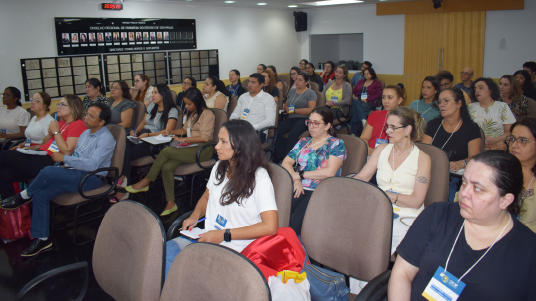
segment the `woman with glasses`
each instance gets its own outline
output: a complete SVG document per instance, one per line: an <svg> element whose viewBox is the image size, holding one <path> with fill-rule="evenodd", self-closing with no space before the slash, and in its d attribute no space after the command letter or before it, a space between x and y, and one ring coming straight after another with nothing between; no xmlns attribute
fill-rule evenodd
<svg viewBox="0 0 536 301"><path fill-rule="evenodd" d="M277 132L278 138L275 144L275 162L278 162L287 155L290 150L294 147L299 138L307 129L305 121L316 106L317 102L316 93L308 88L309 76L305 73L301 73L296 76L296 88L290 90L287 96L287 99L283 106L284 111L288 114L287 118L278 124ZM283 137L288 133L288 138Z"/></svg>
<svg viewBox="0 0 536 301"><path fill-rule="evenodd" d="M189 77L185 77L182 83L182 91L177 95L176 104L184 114L185 113L187 112L183 100L186 89L187 90L192 87L197 88L197 84L195 78L188 76Z"/></svg>
<svg viewBox="0 0 536 301"><path fill-rule="evenodd" d="M231 94L233 96L238 100L240 96L246 92L245 88L242 85L240 78L240 73L238 70L234 69L229 72L229 80L231 84L226 86L226 88Z"/></svg>
<svg viewBox="0 0 536 301"><path fill-rule="evenodd" d="M501 98L500 100L506 103L510 108L516 119L517 120L524 116L530 116L530 109L528 105L527 97L523 95L513 76L509 75L503 75L500 80L499 86Z"/></svg>
<svg viewBox="0 0 536 301"><path fill-rule="evenodd" d="M309 117L305 122L309 130L311 136L300 139L284 159L282 165L292 176L294 183L294 196L292 202L290 226L294 229L297 235L301 235L301 230L304 217L309 201L314 190L323 179L335 176L340 176L342 171L342 166L347 154L343 140L335 138L335 133L332 127L333 119L333 115L328 107L316 107L312 111Z"/></svg>
<svg viewBox="0 0 536 301"><path fill-rule="evenodd" d="M441 112L441 116L428 122L426 128L424 137L421 143L431 144L445 151L449 157L450 170L453 174L464 169L470 159L474 156L480 153L482 140L479 126L472 121L467 108L462 91L457 88L447 88L442 91L436 103ZM456 192L458 191L461 178L456 176L451 176L449 188L449 201L453 202Z"/></svg>
<svg viewBox="0 0 536 301"><path fill-rule="evenodd" d="M536 233L536 196L534 192L536 167L536 120L529 117L523 117L511 126L511 135L506 138L506 142L509 146L509 152L517 158L521 163L523 175L523 189L518 195L520 206L520 210L519 221Z"/></svg>
<svg viewBox="0 0 536 301"><path fill-rule="evenodd" d="M2 94L2 102L5 107L0 107L0 143L4 139L24 137L24 132L30 120L30 115L21 105L21 93L16 87L7 87Z"/></svg>
<svg viewBox="0 0 536 301"><path fill-rule="evenodd" d="M94 78L89 78L85 83L85 87L86 95L83 100L84 108L86 112L92 104L99 103L103 103L110 106L110 101L105 95L106 93L103 85L98 79Z"/></svg>
<svg viewBox="0 0 536 301"><path fill-rule="evenodd" d="M138 74L134 76L134 85L131 89L132 99L138 101L143 101L147 109L151 103L153 92L152 94L153 86L150 85L150 79L147 75L143 74Z"/></svg>
<svg viewBox="0 0 536 301"><path fill-rule="evenodd" d="M422 86L420 99L412 102L409 107L414 110L418 113L424 118L425 122L427 122L439 116L440 112L435 102L438 98L441 90L439 80L436 76L426 76L422 83Z"/></svg>
<svg viewBox="0 0 536 301"><path fill-rule="evenodd" d="M48 135L42 139L43 143L24 148L39 151L45 155L24 153L17 150L12 150L0 152L0 194L3 199L15 195L13 182L24 182L29 180L35 178L44 167L56 164L52 159L53 153L58 152L67 155L72 155L75 149L79 137L87 128L82 119L84 110L83 103L77 95L66 94L57 105L57 116L61 118L59 122L52 120L48 126Z"/></svg>
<svg viewBox="0 0 536 301"><path fill-rule="evenodd" d="M504 142L506 138L510 133L510 127L516 120L509 107L506 103L499 101L495 101L500 99L500 93L497 84L490 78L480 78L473 82L470 95L473 102L468 106L468 110L471 117L479 126L483 131L485 135L485 146L486 150L495 149L502 150L506 150L506 145Z"/></svg>
<svg viewBox="0 0 536 301"><path fill-rule="evenodd" d="M130 99L131 96L129 92L128 84L124 81L116 81L112 83L111 93L111 98L112 102L110 107L111 111L111 118L109 122L111 124L117 124L122 126L129 133L134 127L134 110L137 106Z"/></svg>
<svg viewBox="0 0 536 301"><path fill-rule="evenodd" d="M317 83L319 87L319 91L321 91L323 90L323 86L324 84L321 77L313 71L315 71L314 63L307 63L306 66L305 70L306 72L309 76L311 82L313 82Z"/></svg>
<svg viewBox="0 0 536 301"><path fill-rule="evenodd" d="M300 72L297 73L303 72L301 73L306 73L306 65L309 63L308 60L304 59L302 59L299 64L299 65Z"/></svg>
<svg viewBox="0 0 536 301"><path fill-rule="evenodd" d="M45 92L38 92L33 95L31 102L31 110L35 115L30 121L24 132L26 139L27 140L12 148L12 150L19 148L23 148L29 146L35 146L43 143L43 139L48 135L49 123L55 119L48 113L50 111L51 97Z"/></svg>
<svg viewBox="0 0 536 301"><path fill-rule="evenodd" d="M389 143L377 146L363 168L354 178L368 182L375 173L378 186L386 193L392 203L394 216L391 255L395 252L398 245L402 240L414 220L424 208L424 200L429 186L431 171L431 160L429 156L418 148L413 142L422 140L424 124L422 116L413 110L405 107L397 107L390 113L384 127Z"/></svg>
<svg viewBox="0 0 536 301"><path fill-rule="evenodd" d="M296 84L295 84L297 77L298 74L301 73L300 68L296 67L292 67L290 71L290 75L289 92L291 88L292 89L296 88Z"/></svg>
<svg viewBox="0 0 536 301"><path fill-rule="evenodd" d="M373 68L369 67L363 71L364 79L359 80L353 89L352 115L351 128L352 134L359 135L362 131L366 123L367 118L376 105L377 100L381 98L382 94L382 85L377 79L376 73Z"/></svg>

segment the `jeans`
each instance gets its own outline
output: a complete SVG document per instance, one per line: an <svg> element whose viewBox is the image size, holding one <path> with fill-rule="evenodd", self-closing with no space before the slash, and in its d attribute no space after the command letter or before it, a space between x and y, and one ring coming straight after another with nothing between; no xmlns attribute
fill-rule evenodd
<svg viewBox="0 0 536 301"><path fill-rule="evenodd" d="M449 189L449 202L453 202L455 197L455 194L459 191L461 178L459 177L455 177L451 176L450 178Z"/></svg>
<svg viewBox="0 0 536 301"><path fill-rule="evenodd" d="M31 234L32 238L43 238L49 236L50 212L49 202L54 198L68 192L78 192L78 185L80 181L88 172L83 170L69 169L53 166L48 166L43 169L29 186L26 193L33 198ZM104 183L97 176L93 175L84 182L83 191L93 190L99 188Z"/></svg>
<svg viewBox="0 0 536 301"><path fill-rule="evenodd" d="M369 103L364 103L359 99L354 99L351 106L352 113L351 124L351 131L353 135L359 136L362 131L363 127L362 120L366 120L369 114L373 109L373 105Z"/></svg>
<svg viewBox="0 0 536 301"><path fill-rule="evenodd" d="M194 241L192 241L186 238L182 237L178 237L178 238L173 239L166 242L166 253L165 274L165 278L167 278L168 273L174 260L179 253L183 249L190 244L194 243Z"/></svg>

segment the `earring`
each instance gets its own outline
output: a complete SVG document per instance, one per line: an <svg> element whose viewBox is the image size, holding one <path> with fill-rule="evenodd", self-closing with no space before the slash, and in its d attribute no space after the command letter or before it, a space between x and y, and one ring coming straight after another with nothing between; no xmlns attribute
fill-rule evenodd
<svg viewBox="0 0 536 301"><path fill-rule="evenodd" d="M405 138L409 138L408 135L405 135Z"/></svg>

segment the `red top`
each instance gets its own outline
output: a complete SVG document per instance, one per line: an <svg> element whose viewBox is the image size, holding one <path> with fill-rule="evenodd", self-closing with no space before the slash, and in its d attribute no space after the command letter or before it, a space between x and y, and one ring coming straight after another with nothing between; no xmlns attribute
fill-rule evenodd
<svg viewBox="0 0 536 301"><path fill-rule="evenodd" d="M333 79L335 75L334 71L333 74L332 72L329 76L323 75L322 76L322 80L325 86L331 79Z"/></svg>
<svg viewBox="0 0 536 301"><path fill-rule="evenodd" d="M62 136L65 141L70 137L79 137L87 128L84 123L81 119L80 119L65 125L65 121L61 120L59 123L59 128ZM55 139L55 137L53 137L42 145L40 149L42 151L47 151L48 155L52 157L52 152L48 150L48 149Z"/></svg>
<svg viewBox="0 0 536 301"><path fill-rule="evenodd" d="M371 103L374 104L376 100L381 98L382 94L382 87L381 83L377 80L375 79L367 88L367 103ZM361 92L362 92L365 81L366 80L362 79L357 82L353 89L353 94L360 99Z"/></svg>
<svg viewBox="0 0 536 301"><path fill-rule="evenodd" d="M378 138L382 139L386 139L387 136L383 128L384 125L386 125L386 120L388 115L386 110L382 110L378 111L375 111L370 114L366 122L373 128L371 138L368 142L370 148L375 149L376 139Z"/></svg>

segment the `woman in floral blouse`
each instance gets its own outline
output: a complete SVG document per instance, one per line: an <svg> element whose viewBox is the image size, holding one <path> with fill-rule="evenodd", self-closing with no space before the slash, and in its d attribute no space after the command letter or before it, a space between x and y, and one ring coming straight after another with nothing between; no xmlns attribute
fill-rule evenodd
<svg viewBox="0 0 536 301"><path fill-rule="evenodd" d="M505 75L501 77L499 86L501 97L501 101L505 102L509 107L517 120L524 116L530 116L530 110L527 101L527 97L523 95L513 76L509 75Z"/></svg>
<svg viewBox="0 0 536 301"><path fill-rule="evenodd" d="M300 139L284 160L282 165L291 175L294 181L294 197L292 203L290 226L300 235L304 216L311 196L314 190L323 179L335 176L340 176L342 171L342 165L347 155L344 143L341 139L336 138L332 127L333 115L330 109L326 107L316 107L305 122L308 127L311 137L307 137ZM293 167L297 163L296 168Z"/></svg>

